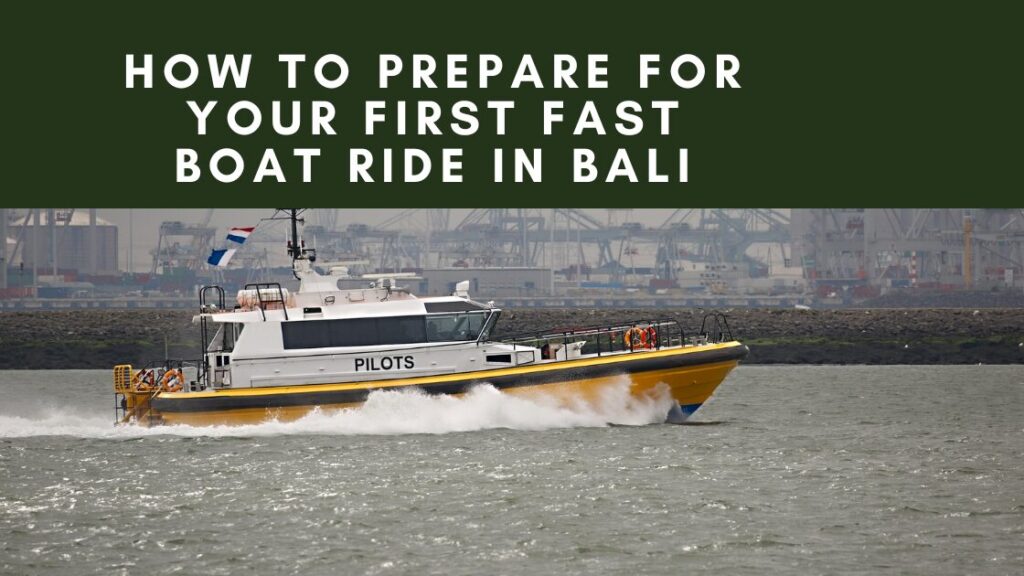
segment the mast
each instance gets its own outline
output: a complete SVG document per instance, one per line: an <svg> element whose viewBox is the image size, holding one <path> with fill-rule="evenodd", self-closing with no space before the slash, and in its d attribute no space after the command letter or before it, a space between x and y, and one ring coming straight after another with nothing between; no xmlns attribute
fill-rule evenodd
<svg viewBox="0 0 1024 576"><path fill-rule="evenodd" d="M302 280L296 268L296 262L300 260L307 260L311 263L315 261L316 257L316 253L315 249L306 249L299 236L298 227L300 223L304 223L304 219L298 216L306 209L280 209L279 207L278 212L285 212L290 223L290 237L288 241L287 252L292 259L292 266L293 274L296 279ZM276 212L274 217L270 218L279 220L283 218L276 217Z"/></svg>
<svg viewBox="0 0 1024 576"><path fill-rule="evenodd" d="M298 224L299 220L298 215L298 209L293 208L291 209L285 209L289 212L289 216L291 227L291 238L288 247L288 254L292 257L293 261L301 257L302 253L302 249L300 245L298 234Z"/></svg>

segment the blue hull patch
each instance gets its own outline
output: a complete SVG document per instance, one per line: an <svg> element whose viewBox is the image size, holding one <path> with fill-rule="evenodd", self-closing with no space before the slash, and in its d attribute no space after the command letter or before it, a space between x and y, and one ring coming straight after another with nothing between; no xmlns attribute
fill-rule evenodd
<svg viewBox="0 0 1024 576"><path fill-rule="evenodd" d="M698 409L702 406L702 403L683 405L680 406L683 413L687 416L691 415Z"/></svg>
<svg viewBox="0 0 1024 576"><path fill-rule="evenodd" d="M681 424L687 420L689 416L693 414L702 404L699 403L695 404L682 405L676 404L669 412L666 418L666 423Z"/></svg>

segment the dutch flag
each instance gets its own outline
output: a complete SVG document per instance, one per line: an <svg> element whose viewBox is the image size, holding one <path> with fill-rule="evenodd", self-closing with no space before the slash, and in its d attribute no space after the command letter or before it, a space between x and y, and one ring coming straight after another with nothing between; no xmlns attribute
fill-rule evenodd
<svg viewBox="0 0 1024 576"><path fill-rule="evenodd" d="M227 240L242 244L243 244L256 227L234 227L229 230L227 237Z"/></svg>
<svg viewBox="0 0 1024 576"><path fill-rule="evenodd" d="M208 263L213 266L220 267L226 267L236 251L235 249L222 249L220 250L214 249L211 255L208 259Z"/></svg>

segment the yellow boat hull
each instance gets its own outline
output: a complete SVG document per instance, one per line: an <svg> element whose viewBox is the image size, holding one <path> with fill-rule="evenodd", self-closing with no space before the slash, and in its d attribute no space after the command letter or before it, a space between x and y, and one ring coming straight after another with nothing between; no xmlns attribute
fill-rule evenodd
<svg viewBox="0 0 1024 576"><path fill-rule="evenodd" d="M427 393L459 395L478 384L489 384L508 394L526 397L544 396L557 399L569 405L579 402L596 403L608 388L628 379L630 394L637 398L653 398L667 390L680 407L678 415L687 416L707 401L729 373L747 353L747 348L737 341L703 346L648 351L461 374L366 382L237 389L221 389L198 392L162 392L139 406L131 420L143 424L180 424L196 426L257 424L268 420L289 421L299 419L314 410L336 410L359 406L371 391L417 389Z"/></svg>

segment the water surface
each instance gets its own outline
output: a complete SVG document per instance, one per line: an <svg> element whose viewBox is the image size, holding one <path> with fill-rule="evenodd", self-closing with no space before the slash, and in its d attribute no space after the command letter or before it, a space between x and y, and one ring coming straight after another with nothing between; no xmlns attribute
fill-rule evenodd
<svg viewBox="0 0 1024 576"><path fill-rule="evenodd" d="M1024 565L1024 371L1019 366L743 367L738 369L686 427L656 424L661 406L643 404L564 408L512 399L485 388L461 400L392 393L374 396L367 408L340 414L317 414L298 422L227 429L115 429L108 371L0 371L0 573L251 574L718 574L811 573L1022 574Z"/></svg>

